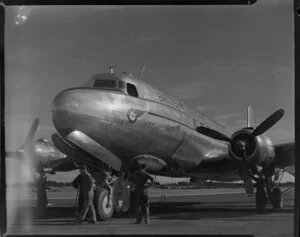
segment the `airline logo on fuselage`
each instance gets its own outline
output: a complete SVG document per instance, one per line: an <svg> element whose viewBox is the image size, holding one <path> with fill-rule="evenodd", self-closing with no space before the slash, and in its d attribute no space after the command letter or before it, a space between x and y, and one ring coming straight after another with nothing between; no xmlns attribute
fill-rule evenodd
<svg viewBox="0 0 300 237"><path fill-rule="evenodd" d="M146 113L146 111L144 111L136 109L129 109L127 113L127 117L130 123L135 123L139 117L140 117Z"/></svg>

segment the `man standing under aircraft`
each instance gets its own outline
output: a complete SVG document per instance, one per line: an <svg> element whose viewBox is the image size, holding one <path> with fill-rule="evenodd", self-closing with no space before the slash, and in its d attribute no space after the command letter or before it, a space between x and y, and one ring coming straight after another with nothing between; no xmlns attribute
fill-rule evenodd
<svg viewBox="0 0 300 237"><path fill-rule="evenodd" d="M139 166L139 170L135 171L133 174L133 180L135 184L134 197L135 202L136 206L136 220L135 224L140 224L144 215L146 224L150 224L149 217L149 206L148 193L148 189L150 185L147 180L151 180L152 183L154 180L146 170L146 165L144 164L140 164Z"/></svg>
<svg viewBox="0 0 300 237"><path fill-rule="evenodd" d="M80 188L80 192L79 196L81 196L83 204L80 213L79 218L75 221L80 224L84 221L84 220L89 210L92 215L92 220L88 222L93 223L97 223L96 220L96 215L93 203L94 193L94 181L92 177L87 171L87 167L86 165L82 165L79 167L80 173L75 179L72 183L73 183L73 186L78 187Z"/></svg>

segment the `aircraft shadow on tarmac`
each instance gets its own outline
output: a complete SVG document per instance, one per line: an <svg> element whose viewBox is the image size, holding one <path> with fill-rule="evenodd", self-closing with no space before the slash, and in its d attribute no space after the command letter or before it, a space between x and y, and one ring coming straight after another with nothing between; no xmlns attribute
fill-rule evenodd
<svg viewBox="0 0 300 237"><path fill-rule="evenodd" d="M208 218L234 218L250 216L254 216L274 213L276 212L285 213L290 212L288 213L293 213L293 210L268 210L264 213L263 214L259 214L255 209L256 208L234 208L234 209L226 207L209 208L205 207L207 208L176 208L176 211L173 212L163 213L156 218L157 219L180 220L194 220Z"/></svg>
<svg viewBox="0 0 300 237"><path fill-rule="evenodd" d="M221 217L226 218L226 217L230 218L234 217L235 218L248 216L259 215L254 207L245 207L241 206L239 207L235 206L231 207L225 206L221 207L219 202L217 207L209 206L201 207L200 204L202 203L192 204L191 203L185 204L181 203L179 204L158 204L150 206L150 214L154 219L185 220L191 220L207 218L216 218ZM41 219L45 219L66 218L75 217L75 207L52 207L47 209L47 213L42 217L35 217L36 220ZM293 213L295 209L288 209L275 210L269 209L263 214L280 213ZM126 214L122 213L116 213L114 218L135 218L135 213L136 212L132 211ZM60 225L63 223L57 223Z"/></svg>

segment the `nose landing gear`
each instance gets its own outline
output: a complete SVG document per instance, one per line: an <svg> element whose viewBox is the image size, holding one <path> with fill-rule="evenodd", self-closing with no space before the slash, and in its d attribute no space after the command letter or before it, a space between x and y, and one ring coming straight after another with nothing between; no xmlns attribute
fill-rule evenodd
<svg viewBox="0 0 300 237"><path fill-rule="evenodd" d="M94 198L94 204L98 219L106 221L112 219L114 212L119 213L126 213L130 210L131 198L132 197L130 188L131 184L125 174L125 172L121 172L116 179L106 183L100 180L103 175L96 176L96 173L93 173L93 176L96 181L98 180ZM114 185L108 185L108 183L113 184Z"/></svg>
<svg viewBox="0 0 300 237"><path fill-rule="evenodd" d="M96 187L94 193L94 197L93 201L95 208L96 214L99 220L106 221L111 219L113 215L114 211L114 199L112 194L113 190L113 186L112 188L111 185L113 181L109 172L104 170L102 171L104 172L91 172L92 176L96 182Z"/></svg>
<svg viewBox="0 0 300 237"><path fill-rule="evenodd" d="M96 212L98 216L99 219L102 220L106 221L111 219L114 211L113 199L108 200L108 190L105 188L101 187L97 187L95 191L94 203L95 205Z"/></svg>

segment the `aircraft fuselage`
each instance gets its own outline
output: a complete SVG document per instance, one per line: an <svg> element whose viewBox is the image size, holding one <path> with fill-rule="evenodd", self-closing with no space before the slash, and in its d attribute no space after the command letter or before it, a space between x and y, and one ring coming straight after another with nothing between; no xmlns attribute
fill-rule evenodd
<svg viewBox="0 0 300 237"><path fill-rule="evenodd" d="M149 155L160 158L170 164L177 164L184 170L190 169L198 165L202 159L206 159L220 153L228 153L227 144L211 139L196 132L196 127L202 125L226 132L222 126L183 104L183 103L149 86L143 82L126 75L112 74L96 74L91 80L90 85L83 87L67 89L58 94L54 99L52 107L54 125L61 136L65 137L71 132L75 130L81 131L113 153L118 157L126 164L136 157L144 155ZM116 81L116 88L94 87L96 79L105 81L112 80ZM125 84L118 89L119 81L121 81ZM136 88L132 91L132 86Z"/></svg>

